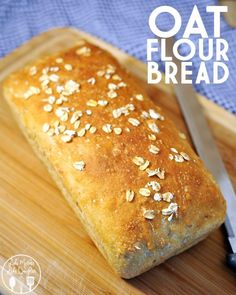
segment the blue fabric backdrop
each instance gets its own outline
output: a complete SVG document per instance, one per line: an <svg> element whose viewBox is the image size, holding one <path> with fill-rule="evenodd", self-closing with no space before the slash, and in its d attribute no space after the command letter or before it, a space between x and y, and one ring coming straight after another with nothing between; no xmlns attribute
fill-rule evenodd
<svg viewBox="0 0 236 295"><path fill-rule="evenodd" d="M216 0L141 0L51 0L0 0L0 56L5 55L35 35L54 27L74 26L90 33L96 35L120 48L139 59L146 62L146 39L153 36L148 26L148 18L152 10L156 7L162 5L170 5L178 9L183 19L183 28L186 23L191 12L194 4L197 4L205 24L209 36L213 36L213 17L206 13L205 9L207 5L218 5ZM230 71L230 76L224 84L216 85L207 85L203 83L196 86L196 90L226 109L236 114L236 30L228 26L222 17L221 24L222 37L226 39L229 43L229 50L228 54L229 58L228 66ZM159 18L159 24L162 29L166 29L171 21L166 17ZM197 69L200 61L196 54L193 60L194 68ZM212 73L212 62L207 62L208 73ZM192 41L197 42L196 37Z"/></svg>

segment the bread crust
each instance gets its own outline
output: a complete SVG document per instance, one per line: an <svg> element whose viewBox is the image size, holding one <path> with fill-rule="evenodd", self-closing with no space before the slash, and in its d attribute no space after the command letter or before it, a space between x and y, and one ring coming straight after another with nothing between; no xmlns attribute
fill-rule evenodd
<svg viewBox="0 0 236 295"><path fill-rule="evenodd" d="M41 59L8 77L4 83L4 95L21 129L37 154L42 160L68 202L86 228L94 242L118 274L125 278L132 278L161 263L170 257L185 250L198 242L223 223L226 211L225 202L214 180L187 142L159 107L153 103L132 75L126 72L110 54L95 46L83 41L76 47ZM148 176L148 171L158 169L166 171L164 175ZM59 108L67 108L67 116L57 112ZM75 121L71 118L76 111L82 112ZM140 157L139 161L145 161L144 165L137 165L136 157ZM161 187L150 185L150 181L158 182ZM145 189L144 193L150 192L150 196L143 196L141 189ZM174 204L175 210L170 211L169 204ZM75 126L76 121L80 121L80 126ZM58 130L58 126L65 126Z"/></svg>

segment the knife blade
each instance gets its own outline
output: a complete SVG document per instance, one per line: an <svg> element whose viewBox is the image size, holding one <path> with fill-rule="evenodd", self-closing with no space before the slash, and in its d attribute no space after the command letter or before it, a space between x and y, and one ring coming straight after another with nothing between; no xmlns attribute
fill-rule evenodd
<svg viewBox="0 0 236 295"><path fill-rule="evenodd" d="M179 60L173 55L172 50L174 42L172 37L171 38L166 39L166 51L167 55L172 57L172 61L176 64L178 71L176 78L179 84L174 84L174 89L177 99L182 111L192 138L195 147L200 157L203 161L216 180L226 201L227 209L227 216L225 222L225 227L228 235L228 239L233 253L228 255L228 263L232 268L236 269L236 199L234 189L226 170L210 130L202 108L197 98L196 93L192 85L193 84L181 84L181 61Z"/></svg>

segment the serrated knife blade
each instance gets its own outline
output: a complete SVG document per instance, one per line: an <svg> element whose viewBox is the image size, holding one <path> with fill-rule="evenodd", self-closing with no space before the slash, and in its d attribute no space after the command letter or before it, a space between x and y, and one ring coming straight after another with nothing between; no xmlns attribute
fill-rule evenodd
<svg viewBox="0 0 236 295"><path fill-rule="evenodd" d="M182 111L196 149L199 155L220 186L221 191L226 201L227 209L227 216L225 222L225 227L228 235L228 239L233 253L228 255L228 264L236 270L236 198L233 186L228 175L210 130L202 108L196 96L196 92L191 84L181 84L181 61L179 60L173 55L172 50L174 42L172 37L166 40L166 51L167 55L172 57L172 61L177 65L178 71L176 78L177 78L178 84L174 84L174 89L177 99Z"/></svg>

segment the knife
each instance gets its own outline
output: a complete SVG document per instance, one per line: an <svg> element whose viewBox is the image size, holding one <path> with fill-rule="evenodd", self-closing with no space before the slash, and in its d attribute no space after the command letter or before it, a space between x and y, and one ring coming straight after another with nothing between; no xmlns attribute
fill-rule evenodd
<svg viewBox="0 0 236 295"><path fill-rule="evenodd" d="M181 84L181 61L179 60L173 55L172 50L174 42L172 38L166 38L166 50L167 56L172 56L172 61L176 64L178 71L176 78L179 84L174 84L174 90L179 104L181 108L192 138L195 147L200 157L203 161L218 183L222 193L226 201L227 209L227 214L225 222L225 227L228 235L228 239L233 253L227 255L227 262L230 267L236 270L236 201L235 192L220 155L209 128L208 124L201 106L196 96L195 90L191 84Z"/></svg>

